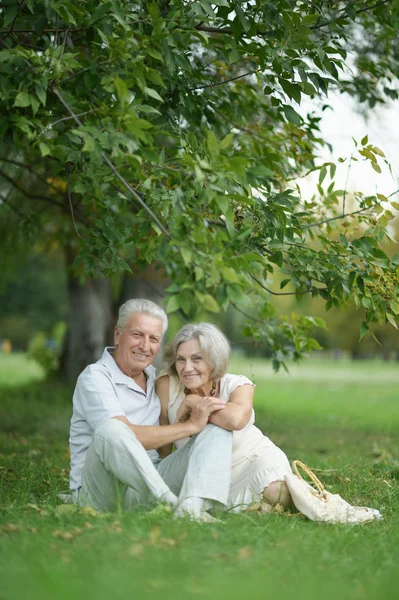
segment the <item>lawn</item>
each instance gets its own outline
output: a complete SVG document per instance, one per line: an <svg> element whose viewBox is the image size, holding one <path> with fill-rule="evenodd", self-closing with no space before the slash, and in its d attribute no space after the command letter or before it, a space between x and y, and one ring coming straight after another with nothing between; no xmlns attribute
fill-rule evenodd
<svg viewBox="0 0 399 600"><path fill-rule="evenodd" d="M312 361L291 369L290 374L273 374L268 364L258 360L234 359L232 371L245 373L257 383L256 402L257 424L293 459L298 458L310 465L330 491L339 493L351 503L372 506L383 511L384 521L360 526L329 525L311 522L300 516L287 514L260 515L255 513L222 516L222 522L210 525L175 520L162 508L125 514L104 514L59 504L56 494L67 489L68 465L68 433L71 387L44 381L42 372L20 355L0 356L0 540L0 600L37 600L93 597L100 600L126 598L227 598L276 597L280 599L396 599L399 573L399 416L398 395L399 371L397 363Z"/></svg>

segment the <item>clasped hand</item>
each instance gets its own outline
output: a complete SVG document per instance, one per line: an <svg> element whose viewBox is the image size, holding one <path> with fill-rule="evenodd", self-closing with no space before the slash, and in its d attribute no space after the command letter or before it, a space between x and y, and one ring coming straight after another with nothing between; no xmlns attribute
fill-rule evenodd
<svg viewBox="0 0 399 600"><path fill-rule="evenodd" d="M189 420L196 425L202 430L208 422L210 414L216 411L223 410L226 405L225 401L215 397L209 396L202 397L196 394L189 394L184 399L177 412L177 422L185 422Z"/></svg>

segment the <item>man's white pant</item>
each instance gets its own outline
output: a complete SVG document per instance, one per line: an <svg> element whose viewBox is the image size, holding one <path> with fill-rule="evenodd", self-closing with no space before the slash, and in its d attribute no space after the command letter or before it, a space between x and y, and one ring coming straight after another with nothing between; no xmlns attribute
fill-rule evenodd
<svg viewBox="0 0 399 600"><path fill-rule="evenodd" d="M79 503L88 504L102 511L114 510L118 505L124 510L128 510L137 504L147 504L156 499L160 501L171 490L178 498L179 502L191 497L199 497L226 505L230 484L232 445L232 433L209 423L201 433L194 435L186 445L157 463L153 464L146 451L128 425L116 419L110 419L99 427L88 450L82 472L82 486L79 492Z"/></svg>

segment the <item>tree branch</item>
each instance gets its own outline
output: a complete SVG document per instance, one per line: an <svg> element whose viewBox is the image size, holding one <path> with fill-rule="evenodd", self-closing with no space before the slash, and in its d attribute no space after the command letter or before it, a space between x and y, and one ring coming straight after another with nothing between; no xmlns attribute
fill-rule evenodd
<svg viewBox="0 0 399 600"><path fill-rule="evenodd" d="M84 237L79 233L75 219L74 214L74 210L72 201L71 197L70 186L70 168L68 163L66 166L67 189L67 195L71 213L73 224L76 232L79 237L85 241L86 241Z"/></svg>
<svg viewBox="0 0 399 600"><path fill-rule="evenodd" d="M246 127L242 126L239 125L235 123L225 115L216 109L217 108L212 107L215 113L219 115L224 120L229 123L235 128L241 131L245 132L262 141L266 141L266 138L265 138L260 134Z"/></svg>
<svg viewBox="0 0 399 600"><path fill-rule="evenodd" d="M0 162L4 162L9 163L27 170L28 171L44 183L48 184L47 183L41 174L38 174L31 166L16 160L3 157L0 157Z"/></svg>
<svg viewBox="0 0 399 600"><path fill-rule="evenodd" d="M40 133L39 136L43 134L47 129L51 128L60 123L69 120L74 119L72 118L74 117L70 116L68 117L64 117L57 120L48 124ZM98 108L80 113L76 115L78 117L85 116L85 115L93 113L99 110L99 108Z"/></svg>
<svg viewBox="0 0 399 600"><path fill-rule="evenodd" d="M104 163L107 165L117 178L130 193L133 197L146 211L162 232L169 238L169 233L154 213L147 205L137 192L123 177L118 171L106 154L103 151L101 155ZM61 95L57 88L53 88L53 92L60 102L69 113L77 124L82 128L83 125L76 115Z"/></svg>
<svg viewBox="0 0 399 600"><path fill-rule="evenodd" d="M342 18L348 17L349 15L347 11L343 10L338 16L318 25L316 24L310 27L311 30L317 30L329 25L334 22ZM364 7L355 11L357 15L368 11L383 5L390 3L390 0L381 0L373 5Z"/></svg>
<svg viewBox="0 0 399 600"><path fill-rule="evenodd" d="M322 225L336 220L345 219L354 215L359 214L372 209L376 206L380 206L381 202L376 202L370 206L362 208L356 211L350 213L346 213L333 217L303 226L301 229L308 229Z"/></svg>
<svg viewBox="0 0 399 600"><path fill-rule="evenodd" d="M195 91L193 90L203 89L211 87L214 87L227 84L228 83L242 78L256 73L260 70L256 69L256 70L245 73L241 75L236 76L232 78L210 84L203 85L195 87L189 88L188 87L189 91Z"/></svg>
<svg viewBox="0 0 399 600"><path fill-rule="evenodd" d="M230 302L234 309L238 312L245 316L251 320L257 323L264 325L264 322L259 319L248 314L237 306L235 303L231 302Z"/></svg>
<svg viewBox="0 0 399 600"><path fill-rule="evenodd" d="M227 34L233 34L232 30L227 28L225 29L221 29L217 27L207 26L202 23L201 23L194 28L198 30L210 33Z"/></svg>
<svg viewBox="0 0 399 600"><path fill-rule="evenodd" d="M17 3L16 2L18 10L13 20L9 29L5 32L6 34L4 38L4 41L12 32L13 34L14 26L19 15L19 12L25 2L25 0L22 0L21 4Z"/></svg>
<svg viewBox="0 0 399 600"><path fill-rule="evenodd" d="M249 273L250 277L255 281L266 291L272 295L277 296L290 296L295 295L293 296L306 294L311 292L313 288L304 291L290 292L275 292L266 287L256 276L251 273Z"/></svg>
<svg viewBox="0 0 399 600"><path fill-rule="evenodd" d="M12 178L8 174L1 170L0 171L0 176L2 177L10 183L20 192L25 196L30 199L35 200L39 200L47 202L56 206L64 210L66 209L63 204L54 199L47 196L40 195L36 194L32 194L25 190L23 186Z"/></svg>

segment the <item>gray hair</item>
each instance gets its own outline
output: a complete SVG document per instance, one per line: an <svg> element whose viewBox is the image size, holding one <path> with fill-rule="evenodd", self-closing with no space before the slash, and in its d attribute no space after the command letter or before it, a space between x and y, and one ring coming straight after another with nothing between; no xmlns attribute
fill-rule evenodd
<svg viewBox="0 0 399 600"><path fill-rule="evenodd" d="M210 379L215 380L219 379L226 374L228 366L230 354L230 345L228 340L218 327L209 323L199 323L197 324L187 324L177 333L168 346L165 352L164 359L164 368L168 374L176 377L177 375L175 364L179 346L185 342L193 340L198 340L204 359L213 366L213 371Z"/></svg>
<svg viewBox="0 0 399 600"><path fill-rule="evenodd" d="M119 314L117 324L118 331L122 331L131 316L136 313L145 313L160 319L162 322L162 336L164 335L168 327L168 319L164 310L152 301L145 299L130 299L123 304L119 309Z"/></svg>

